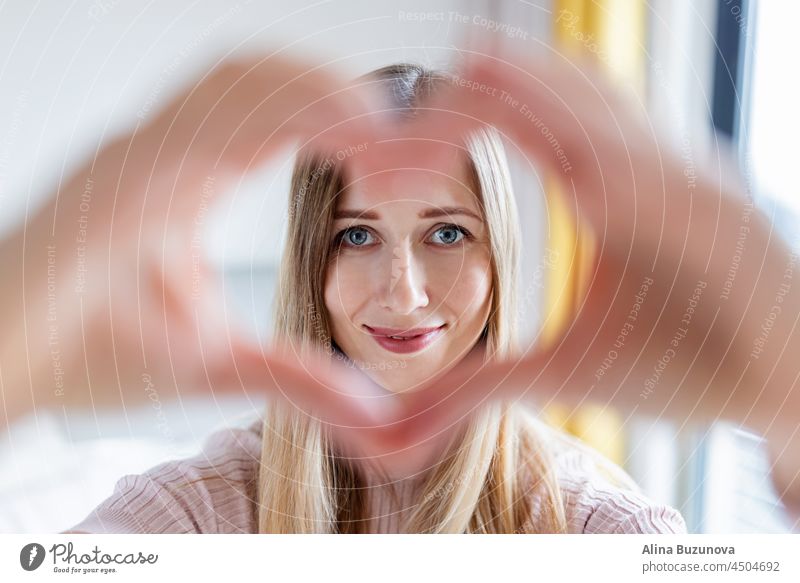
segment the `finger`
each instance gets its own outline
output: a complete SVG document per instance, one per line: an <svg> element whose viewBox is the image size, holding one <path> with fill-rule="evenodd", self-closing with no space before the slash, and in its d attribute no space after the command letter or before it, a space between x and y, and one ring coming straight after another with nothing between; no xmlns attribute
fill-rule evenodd
<svg viewBox="0 0 800 583"><path fill-rule="evenodd" d="M454 366L437 375L423 387L413 392L401 395L408 412L404 425L399 431L405 440L417 440L429 438L441 432L451 430L482 406L506 396L510 391L510 386L499 383L506 368L496 363L486 363L482 354L474 352L465 357Z"/></svg>
<svg viewBox="0 0 800 583"><path fill-rule="evenodd" d="M275 344L263 350L239 339L235 341L235 359L231 367L218 371L216 378L222 387L238 386L248 392L266 392L270 398L281 398L303 412L332 425L348 429L380 429L395 413L395 407L390 394L370 380L366 375L333 362L328 356L302 352L288 343Z"/></svg>
<svg viewBox="0 0 800 583"><path fill-rule="evenodd" d="M431 109L432 114L421 122L422 129L435 136L452 131L470 131L480 124L490 124L515 143L541 166L558 175L594 157L595 143L607 133L624 125L615 115L620 108L617 94L600 74L585 63L580 64L533 55L524 56L474 52L467 55L461 69L455 73L449 87L434 99Z"/></svg>
<svg viewBox="0 0 800 583"><path fill-rule="evenodd" d="M372 122L368 114L373 108L374 97L367 86L347 80L348 74L335 67L280 54L239 58L221 65L217 73L198 85L193 108L180 107L188 117L186 133L199 134L194 139L205 144L216 144L217 165L230 166L239 173L258 165L297 138L302 141L319 140L320 146L367 139Z"/></svg>

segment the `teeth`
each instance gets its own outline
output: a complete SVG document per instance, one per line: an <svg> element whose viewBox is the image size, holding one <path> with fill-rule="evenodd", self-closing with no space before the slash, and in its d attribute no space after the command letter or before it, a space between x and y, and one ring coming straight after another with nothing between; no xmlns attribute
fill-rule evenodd
<svg viewBox="0 0 800 583"><path fill-rule="evenodd" d="M405 340L406 338L398 336L388 336L391 338L401 340Z"/></svg>

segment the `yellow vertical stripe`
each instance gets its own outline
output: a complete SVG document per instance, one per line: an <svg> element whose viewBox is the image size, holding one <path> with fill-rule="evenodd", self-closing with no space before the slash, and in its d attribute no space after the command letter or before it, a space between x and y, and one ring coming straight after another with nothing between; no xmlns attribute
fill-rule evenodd
<svg viewBox="0 0 800 583"><path fill-rule="evenodd" d="M587 4L592 26L589 30L597 40L597 45L602 51L604 64L612 76L624 82L629 83L638 91L643 90L644 83L645 53L644 47L646 22L645 6L643 0L608 0L594 1L590 0Z"/></svg>
<svg viewBox="0 0 800 583"><path fill-rule="evenodd" d="M578 236L569 210L562 192L562 185L558 180L550 178L547 185L548 238L547 242L548 248L557 251L550 265L549 276L545 283L546 318L540 334L540 340L545 347L549 347L556 343L568 322L570 315L574 312L575 302L574 294L575 290L574 269L578 244Z"/></svg>

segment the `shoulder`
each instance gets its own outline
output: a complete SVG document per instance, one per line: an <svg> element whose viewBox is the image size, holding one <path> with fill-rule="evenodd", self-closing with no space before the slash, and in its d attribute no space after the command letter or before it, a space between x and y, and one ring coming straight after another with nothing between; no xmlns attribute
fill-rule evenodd
<svg viewBox="0 0 800 583"><path fill-rule="evenodd" d="M601 454L578 439L539 421L536 425L537 433L545 443L554 466L564 503L568 533L686 533L686 525L682 516L675 508L654 501L645 496L628 473Z"/></svg>
<svg viewBox="0 0 800 583"><path fill-rule="evenodd" d="M112 495L104 501L83 521L70 530L92 532L161 533L239 533L256 532L256 490L261 449L261 419L244 427L224 429L213 433L205 440L201 452L192 457L164 462L141 474L123 476L116 484Z"/></svg>

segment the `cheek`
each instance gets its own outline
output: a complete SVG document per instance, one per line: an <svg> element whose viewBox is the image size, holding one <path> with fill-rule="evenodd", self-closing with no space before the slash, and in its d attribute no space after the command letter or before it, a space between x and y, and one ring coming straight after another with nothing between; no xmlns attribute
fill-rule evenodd
<svg viewBox="0 0 800 583"><path fill-rule="evenodd" d="M464 320L473 317L483 316L487 303L490 299L492 278L490 263L487 256L481 252L476 254L459 258L439 265L433 272L435 276L433 288L434 295L449 308L450 312L460 319Z"/></svg>
<svg viewBox="0 0 800 583"><path fill-rule="evenodd" d="M336 329L342 330L352 314L362 300L360 296L364 294L363 273L351 268L346 261L334 261L327 270L324 294L325 304L333 324Z"/></svg>

